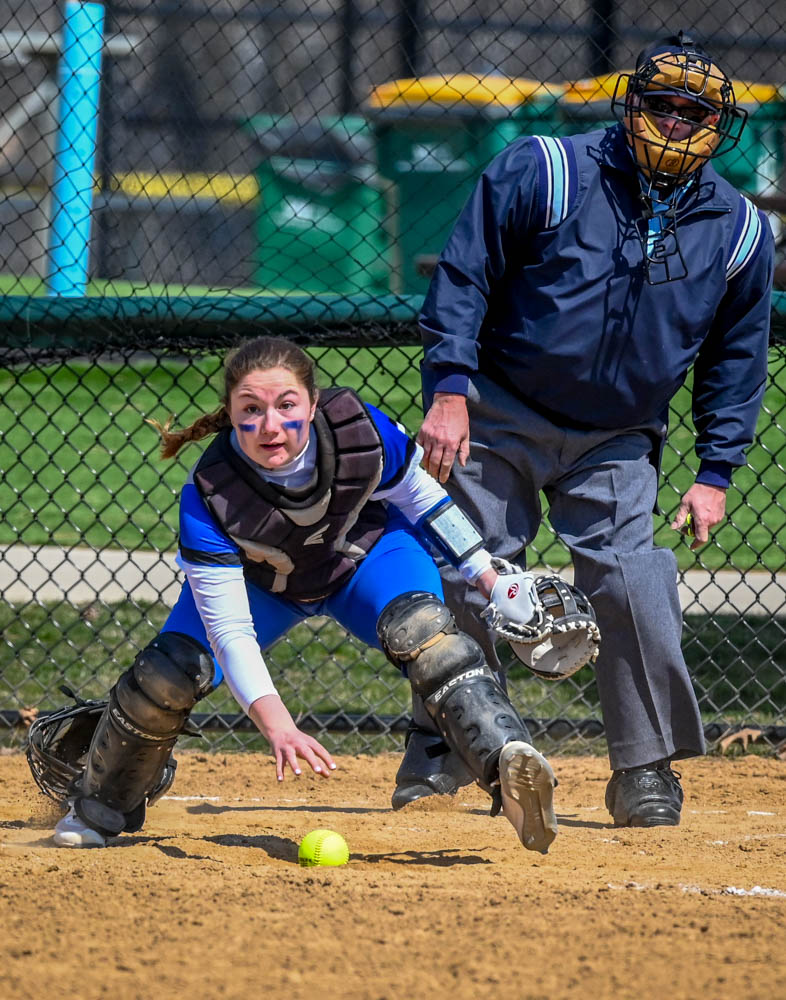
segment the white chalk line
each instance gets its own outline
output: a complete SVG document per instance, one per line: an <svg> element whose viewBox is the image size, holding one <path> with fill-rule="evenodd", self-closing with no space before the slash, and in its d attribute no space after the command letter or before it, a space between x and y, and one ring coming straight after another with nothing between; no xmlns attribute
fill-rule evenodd
<svg viewBox="0 0 786 1000"><path fill-rule="evenodd" d="M714 887L704 887L696 885L678 883L674 888L684 893L708 895L731 895L741 897L786 898L786 891L780 889L755 885L748 889L736 886ZM607 882L607 887L612 890L619 891L631 890L636 891L643 891L654 890L661 892L669 888L660 883L656 885L649 883L641 883L631 880L623 884Z"/></svg>
<svg viewBox="0 0 786 1000"><path fill-rule="evenodd" d="M714 810L689 809L688 812L693 815L724 815L728 814L728 810L724 810L720 809ZM749 816L777 816L779 812L775 811L751 810L746 810L746 814Z"/></svg>
<svg viewBox="0 0 786 1000"><path fill-rule="evenodd" d="M238 798L240 797L227 798L219 796L195 795L186 796L166 795L161 797L161 801L176 801L187 802L194 801L217 802L223 802L239 804L250 803L261 803L271 801L262 797L254 797ZM288 798L276 796L275 803L296 803L300 804L309 801L305 798Z"/></svg>
<svg viewBox="0 0 786 1000"><path fill-rule="evenodd" d="M271 808L287 805L297 806L311 804L314 811L319 811L319 805L306 797L299 797L295 798L278 796L272 797L232 797L197 795L180 796L176 795L163 795L159 801L188 802L199 802L222 803L240 806L256 804L263 804ZM325 806L325 811L358 808L358 802L332 802L329 806ZM467 807L475 808L468 803Z"/></svg>
<svg viewBox="0 0 786 1000"><path fill-rule="evenodd" d="M210 796L196 795L186 796L166 795L162 797L161 801L179 801L183 802L192 801L220 801L220 796Z"/></svg>
<svg viewBox="0 0 786 1000"><path fill-rule="evenodd" d="M732 886L727 886L723 891L727 894L743 896L757 896L786 898L786 892L781 890L755 885L749 890L744 889Z"/></svg>

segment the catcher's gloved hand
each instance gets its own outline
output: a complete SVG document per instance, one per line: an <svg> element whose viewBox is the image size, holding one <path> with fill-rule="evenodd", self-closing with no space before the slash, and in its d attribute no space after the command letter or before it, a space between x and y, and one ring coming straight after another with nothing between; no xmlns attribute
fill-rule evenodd
<svg viewBox="0 0 786 1000"><path fill-rule="evenodd" d="M73 790L73 786L84 770L85 761L96 727L106 705L107 701L87 701L80 698L67 687L61 687L61 691L73 700L75 704L39 717L32 723L28 735L27 758L33 777L41 790L56 801L65 802Z"/></svg>
<svg viewBox="0 0 786 1000"><path fill-rule="evenodd" d="M554 574L545 574L535 578L535 587L545 620L539 635L532 639L524 638L520 626L509 622L499 615L489 614L491 605L481 614L496 633L509 641L516 657L535 674L545 679L556 680L570 676L598 657L601 636L591 604L581 591Z"/></svg>
<svg viewBox="0 0 786 1000"><path fill-rule="evenodd" d="M61 686L60 691L73 700L74 704L38 717L29 728L26 755L33 777L42 792L63 804L78 791L78 782L84 772L94 733L108 702L83 699L66 686ZM159 782L147 795L147 804L151 805L167 791L173 782L177 765L175 757L171 755ZM194 736L202 735L198 730L186 723L181 732Z"/></svg>
<svg viewBox="0 0 786 1000"><path fill-rule="evenodd" d="M499 575L491 592L488 605L480 615L494 631L508 639L526 643L539 642L552 634L542 602L537 593L535 575L503 559L492 558L491 566Z"/></svg>

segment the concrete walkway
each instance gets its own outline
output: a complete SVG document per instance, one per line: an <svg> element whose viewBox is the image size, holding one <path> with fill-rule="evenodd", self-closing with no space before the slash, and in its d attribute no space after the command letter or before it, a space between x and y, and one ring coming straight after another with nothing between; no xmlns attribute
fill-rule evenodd
<svg viewBox="0 0 786 1000"><path fill-rule="evenodd" d="M38 546L0 545L0 598L11 604L66 601L79 607L98 601L110 604L129 599L142 602L162 601L171 606L178 596L182 575L175 566L174 553L127 552L123 550L78 548L63 549L56 546ZM683 611L688 614L715 613L735 615L786 617L786 573L689 570L680 579L679 587ZM572 581L572 571L568 567L559 573Z"/></svg>

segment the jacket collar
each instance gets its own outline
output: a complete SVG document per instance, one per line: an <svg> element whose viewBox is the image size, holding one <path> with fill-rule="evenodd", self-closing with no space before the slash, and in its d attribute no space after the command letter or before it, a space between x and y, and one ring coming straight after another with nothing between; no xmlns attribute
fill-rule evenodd
<svg viewBox="0 0 786 1000"><path fill-rule="evenodd" d="M629 147L626 138L625 128L620 122L600 133L599 142L596 149L596 158L601 166L614 170L621 171L634 177L636 173L635 164Z"/></svg>

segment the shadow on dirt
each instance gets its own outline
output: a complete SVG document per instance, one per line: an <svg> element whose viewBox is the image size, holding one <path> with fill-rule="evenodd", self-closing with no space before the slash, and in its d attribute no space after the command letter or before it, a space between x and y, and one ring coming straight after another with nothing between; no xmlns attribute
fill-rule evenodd
<svg viewBox="0 0 786 1000"><path fill-rule="evenodd" d="M201 838L205 841L227 847L233 847L254 848L262 850L272 859L281 860L297 863L298 857L298 844L290 839L271 835L247 836L249 835L223 834Z"/></svg>
<svg viewBox="0 0 786 1000"><path fill-rule="evenodd" d="M187 812L194 815L216 815L229 812L246 812L250 811L271 812L362 814L386 813L392 811L388 808L378 808L322 805L294 805L290 804L273 806L260 804L256 805L216 805L207 802L185 808Z"/></svg>
<svg viewBox="0 0 786 1000"><path fill-rule="evenodd" d="M564 827L570 827L588 829L607 830L611 830L615 829L613 822L610 820L606 822L592 821L580 819L573 819L568 817L562 816L558 812L557 816L558 824Z"/></svg>
<svg viewBox="0 0 786 1000"><path fill-rule="evenodd" d="M447 867L459 865L493 864L490 860L474 854L469 855L449 849L433 851L412 851L377 854L365 854L352 853L351 862L363 862L375 864L384 863L406 865L430 865L440 867Z"/></svg>

